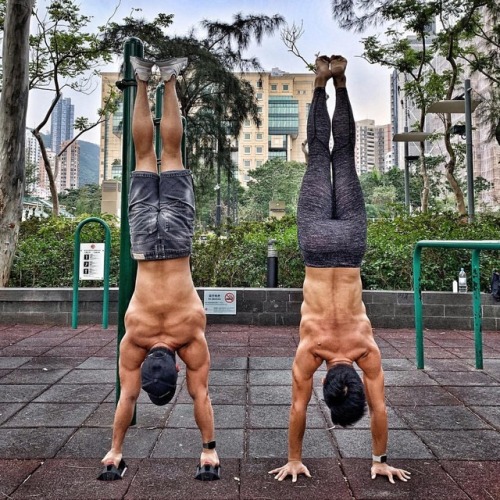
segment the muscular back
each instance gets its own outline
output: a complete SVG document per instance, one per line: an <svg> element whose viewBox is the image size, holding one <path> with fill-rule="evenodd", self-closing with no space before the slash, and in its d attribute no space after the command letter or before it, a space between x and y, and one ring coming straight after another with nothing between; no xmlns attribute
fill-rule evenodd
<svg viewBox="0 0 500 500"><path fill-rule="evenodd" d="M138 263L138 270L135 290L125 317L126 334L129 341L147 350L156 343L164 343L176 350L184 346L203 334L206 322L204 310L200 299L194 287L189 266L189 257L176 259L156 261L142 261Z"/></svg>
<svg viewBox="0 0 500 500"><path fill-rule="evenodd" d="M346 361L357 361L367 356L372 352L378 354L378 349L374 340L370 322L366 314L366 310L362 300L362 287L359 268L318 268L306 267L306 276L303 289L304 299L301 312L302 316L300 331L302 347L322 359L326 360L330 366L333 362Z"/></svg>

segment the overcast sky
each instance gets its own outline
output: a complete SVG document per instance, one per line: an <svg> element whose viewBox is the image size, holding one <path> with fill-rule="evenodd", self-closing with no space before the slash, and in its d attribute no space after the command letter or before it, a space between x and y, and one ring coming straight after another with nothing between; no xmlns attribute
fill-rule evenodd
<svg viewBox="0 0 500 500"><path fill-rule="evenodd" d="M374 119L377 124L390 123L390 82L388 70L368 63L361 58L362 50L361 39L369 34L354 34L340 29L332 19L330 0L299 1L295 0L165 0L158 2L139 0L122 0L113 18L117 22L130 14L133 8L141 8L142 12L134 14L152 20L161 10L167 14L174 14L173 23L169 29L169 33L180 35L186 34L193 26L199 35L204 34L199 22L204 19L230 22L234 13L251 14L281 14L289 24L303 24L304 33L298 43L301 54L312 63L317 52L344 55L349 61L347 70L348 86L356 120ZM288 72L307 72L303 62L287 50L278 33L271 37L266 37L260 46L252 45L246 55L257 56L266 72L276 67ZM100 104L100 82L96 79L97 89L90 95L80 95L66 91L63 96L70 97L75 106L75 117L86 116L92 120L96 119L96 111ZM93 28L104 23L113 13L118 3L113 0L86 0L81 3L82 13L93 17ZM31 93L28 114L28 126L32 127L38 124L47 105L46 94L41 96ZM99 130L95 129L81 136L83 140L99 143ZM103 67L104 71L119 70L119 61L114 65ZM48 1L40 0L37 4L41 7ZM334 104L332 99L329 104Z"/></svg>

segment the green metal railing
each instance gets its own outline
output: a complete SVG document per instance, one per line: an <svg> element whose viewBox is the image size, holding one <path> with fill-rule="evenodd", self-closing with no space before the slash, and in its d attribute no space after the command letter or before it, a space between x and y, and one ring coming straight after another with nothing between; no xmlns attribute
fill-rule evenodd
<svg viewBox="0 0 500 500"><path fill-rule="evenodd" d="M74 241L74 260L73 283L72 325L72 329L76 329L78 324L78 307L80 260L80 237L82 228L87 224L93 222L99 223L103 227L105 231L104 275L103 276L103 300L102 327L107 330L108 326L109 289L110 271L111 234L109 227L106 222L101 219L94 217L86 219L79 223L75 232Z"/></svg>
<svg viewBox="0 0 500 500"><path fill-rule="evenodd" d="M483 369L482 334L482 321L480 287L480 250L500 250L500 240L494 240L478 241L470 240L422 240L417 243L414 249L413 258L414 292L415 323L416 335L416 348L417 368L424 369L424 346L422 312L422 294L420 278L421 270L421 254L422 248L441 248L468 249L472 250L472 283L473 315L476 368Z"/></svg>

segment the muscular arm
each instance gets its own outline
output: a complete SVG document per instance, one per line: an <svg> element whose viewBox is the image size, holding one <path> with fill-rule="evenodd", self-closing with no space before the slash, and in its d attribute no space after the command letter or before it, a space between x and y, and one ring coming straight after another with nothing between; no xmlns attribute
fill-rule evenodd
<svg viewBox="0 0 500 500"><path fill-rule="evenodd" d="M370 413L372 441L372 454L379 455L385 454L387 450L388 434L388 428L387 413L384 392L384 376L380 360L380 355L378 353L368 355L378 357L378 360L370 360L365 363L363 363L361 367L368 365L368 369L364 372L364 381L365 391Z"/></svg>
<svg viewBox="0 0 500 500"><path fill-rule="evenodd" d="M120 347L119 376L120 374L120 397L116 408L113 426L113 436L111 449L102 461L105 464L113 463L117 467L122 457L122 449L124 438L132 420L136 401L140 393L141 385L140 367L144 357L145 351L129 341L125 335L122 341Z"/></svg>
<svg viewBox="0 0 500 500"><path fill-rule="evenodd" d="M372 441L372 453L378 456L386 454L388 439L388 429L387 412L385 403L384 388L384 376L382 368L380 353L377 348L372 351L366 358L357 362L362 369L364 374L364 380L365 392L370 412ZM394 476L405 482L410 478L410 473L404 470L392 467L387 463L372 462L371 473L372 480L378 475L387 476L390 482L394 484Z"/></svg>
<svg viewBox="0 0 500 500"><path fill-rule="evenodd" d="M208 391L208 383L210 362L210 358L207 344L204 336L200 335L186 347L179 351L180 356L186 364L186 379L188 391L193 400L195 421L200 431L203 443L215 440L214 420L213 411ZM200 461L202 464L207 463L214 465L218 465L218 457L215 449L209 451L204 449L201 456Z"/></svg>
<svg viewBox="0 0 500 500"><path fill-rule="evenodd" d="M288 457L289 461L301 461L303 437L305 432L307 407L312 394L313 384L313 376L317 367L312 369L315 364L314 356L303 350L298 349L292 370L293 381L292 384L292 401L290 413L288 440Z"/></svg>
<svg viewBox="0 0 500 500"><path fill-rule="evenodd" d="M292 475L292 482L296 482L298 475L302 474L311 477L308 469L302 463L302 447L306 424L306 417L307 407L310 400L313 388L313 376L322 361L316 358L312 353L308 351L304 344L299 344L292 369L293 380L292 387L292 402L290 411L290 415L288 437L288 464L268 472L271 474L276 474L275 478L281 481L289 475Z"/></svg>

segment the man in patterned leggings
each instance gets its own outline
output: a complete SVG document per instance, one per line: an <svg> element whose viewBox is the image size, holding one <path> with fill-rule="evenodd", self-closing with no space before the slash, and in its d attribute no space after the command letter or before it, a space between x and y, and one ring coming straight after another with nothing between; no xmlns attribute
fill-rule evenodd
<svg viewBox="0 0 500 500"><path fill-rule="evenodd" d="M362 192L355 168L354 154L355 140L355 125L346 87L345 69L348 62L341 56L321 56L316 61L315 89L308 117L307 132L309 154L307 171L304 176L298 204L298 228L299 244L306 266L301 314L300 339L293 365L293 385L289 427L288 464L270 472L280 481L290 475L295 483L299 474L311 475L302 462L302 445L306 424L306 410L313 391L313 375L325 360L328 371L323 383L324 399L330 410L333 424L344 426L353 424L363 416L367 400L371 418L372 450L371 476L384 475L394 484L394 475L403 481L409 480L409 472L389 466L386 461L388 434L387 414L384 396L384 379L380 351L375 341L362 299L362 288L360 269L366 246L366 215ZM325 87L331 77L335 87L336 103L331 124L327 109ZM355 361L363 373L363 383L352 365ZM329 144L332 131L334 144L331 154Z"/></svg>

